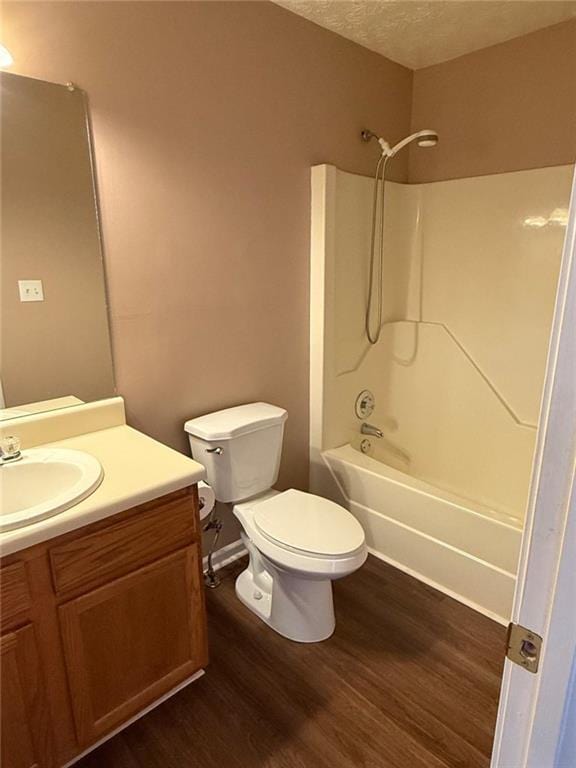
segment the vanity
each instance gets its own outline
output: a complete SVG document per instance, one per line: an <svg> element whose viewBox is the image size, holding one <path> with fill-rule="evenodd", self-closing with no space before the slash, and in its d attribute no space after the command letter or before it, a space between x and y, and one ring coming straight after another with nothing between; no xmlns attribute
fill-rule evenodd
<svg viewBox="0 0 576 768"><path fill-rule="evenodd" d="M0 583L1 631L2 764L5 768L62 767L202 674L208 659L201 561L197 483L205 474L202 466L126 425L122 398L111 399L19 420L9 427L23 436L23 457L56 449L94 457L102 465L102 480L86 498L60 512L0 534L1 560ZM13 469L7 463L0 471L8 473Z"/></svg>
<svg viewBox="0 0 576 768"><path fill-rule="evenodd" d="M202 465L127 425L123 399L117 395L109 325L108 303L92 152L87 94L74 84L52 83L4 72L0 74L2 105L2 227L0 318L2 357L0 388L0 434L3 459L0 468L0 597L1 763L4 768L63 768L199 676L208 662L197 485L206 476ZM149 412L145 407L135 414L144 423Z"/></svg>

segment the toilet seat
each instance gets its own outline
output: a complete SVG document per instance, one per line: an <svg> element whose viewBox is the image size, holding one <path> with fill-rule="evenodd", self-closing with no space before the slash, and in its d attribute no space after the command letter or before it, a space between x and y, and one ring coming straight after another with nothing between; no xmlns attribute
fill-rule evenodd
<svg viewBox="0 0 576 768"><path fill-rule="evenodd" d="M293 489L259 502L254 507L253 523L260 534L278 546L303 555L324 558L339 558L349 556L364 546L365 538L363 529L355 518L343 507L325 498Z"/></svg>
<svg viewBox="0 0 576 768"><path fill-rule="evenodd" d="M290 493L271 490L268 493L233 506L233 513L240 522L247 538L265 558L280 567L310 579L334 579L351 573L363 564L367 556L364 532L359 523L353 518L354 522L358 525L361 544L352 550L357 541L351 541L346 547L346 553L339 555L316 554L284 544L265 534L255 522L256 514L260 507L275 498ZM309 496L302 492L294 491L299 495ZM339 511L350 514L340 506ZM293 501L291 512L295 509ZM264 522L264 528L268 528Z"/></svg>

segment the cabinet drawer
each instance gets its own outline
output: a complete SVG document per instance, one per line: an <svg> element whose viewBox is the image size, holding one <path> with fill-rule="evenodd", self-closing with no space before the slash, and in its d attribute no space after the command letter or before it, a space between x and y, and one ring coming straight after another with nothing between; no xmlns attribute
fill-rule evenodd
<svg viewBox="0 0 576 768"><path fill-rule="evenodd" d="M28 620L31 606L30 596L25 565L22 561L2 568L0 572L0 590L1 624L2 632L23 623Z"/></svg>
<svg viewBox="0 0 576 768"><path fill-rule="evenodd" d="M194 542L197 536L196 492L191 489L178 499L157 504L151 508L146 504L142 511L119 522L108 525L96 531L51 548L49 554L54 587L57 594L76 592L89 589L116 578L161 556Z"/></svg>

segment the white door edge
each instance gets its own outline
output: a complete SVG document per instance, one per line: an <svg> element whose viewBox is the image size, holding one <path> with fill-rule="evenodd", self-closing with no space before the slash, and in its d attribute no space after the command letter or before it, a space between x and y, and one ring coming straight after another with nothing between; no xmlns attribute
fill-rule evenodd
<svg viewBox="0 0 576 768"><path fill-rule="evenodd" d="M576 619L573 605L576 592L576 537L574 533L576 512L574 477L576 458L576 180L575 176L557 293L527 514L512 619L544 637L539 670L535 675L506 659L491 766L495 768L555 768L563 728L565 705L570 689L571 668L576 652ZM573 607L567 613L565 605Z"/></svg>

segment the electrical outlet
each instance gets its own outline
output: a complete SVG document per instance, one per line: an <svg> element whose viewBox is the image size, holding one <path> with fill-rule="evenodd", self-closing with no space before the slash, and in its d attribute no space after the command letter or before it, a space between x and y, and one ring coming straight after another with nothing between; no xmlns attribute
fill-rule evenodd
<svg viewBox="0 0 576 768"><path fill-rule="evenodd" d="M19 280L18 282L20 301L23 302L31 302L44 301L43 286L41 280Z"/></svg>

